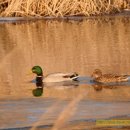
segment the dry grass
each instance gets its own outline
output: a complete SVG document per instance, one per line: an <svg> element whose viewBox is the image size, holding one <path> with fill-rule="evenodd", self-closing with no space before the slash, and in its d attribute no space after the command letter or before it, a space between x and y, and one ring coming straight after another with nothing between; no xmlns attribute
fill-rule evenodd
<svg viewBox="0 0 130 130"><path fill-rule="evenodd" d="M119 12L122 8L127 7L130 2L129 0L0 0L0 16L40 16L52 16L56 17L71 16L75 16L79 15L84 16L96 15L107 14L118 12Z"/></svg>

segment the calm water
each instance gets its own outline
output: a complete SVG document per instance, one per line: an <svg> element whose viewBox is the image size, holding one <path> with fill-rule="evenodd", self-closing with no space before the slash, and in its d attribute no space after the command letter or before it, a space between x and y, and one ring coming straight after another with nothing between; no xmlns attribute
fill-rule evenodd
<svg viewBox="0 0 130 130"><path fill-rule="evenodd" d="M36 87L34 83L30 83L31 80L35 78L35 75L26 75L34 65L39 65L43 67L44 75L56 72L78 72L80 75L90 77L94 69L99 68L105 73L130 74L130 17L109 17L104 18L90 19L82 21L41 21L25 23L0 23L0 96L0 129L33 126L34 130L38 125L48 125L53 124L53 130L60 129L64 129L71 130L71 128L65 128L65 124L78 121L82 122L85 121L87 125L84 127L88 128L90 124L87 121L94 121L97 119L107 119L115 117L130 116L130 84L125 85L125 84L110 86L99 86L99 89L95 86L85 82L76 86L71 85L70 87L66 88L60 84L44 86L43 95L40 97L34 97L32 92ZM91 127L95 127L94 123Z"/></svg>

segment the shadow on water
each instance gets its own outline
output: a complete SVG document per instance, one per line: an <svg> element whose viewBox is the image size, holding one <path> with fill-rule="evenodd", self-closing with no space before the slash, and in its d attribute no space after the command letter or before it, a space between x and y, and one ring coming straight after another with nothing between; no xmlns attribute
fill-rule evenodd
<svg viewBox="0 0 130 130"><path fill-rule="evenodd" d="M44 129L69 129L74 128L77 126L82 129L84 125L83 129L91 127L96 127L94 121L98 119L110 119L126 115L124 118L129 118L130 111L130 82L126 82L118 84L97 84L89 77L92 73L94 69L99 68L106 73L112 72L118 74L130 74L130 47L129 43L130 39L129 35L130 33L130 19L125 17L112 18L90 19L82 21L73 21L69 20L64 22L62 21L42 21L18 24L0 24L0 35L1 33L0 42L0 59L1 57L0 71L0 129L31 129L27 126L32 126L31 130L43 125ZM79 77L80 83L75 82L71 83L65 82L53 84L51 83L45 84L33 81L36 85L27 82L34 78L34 75L26 76L26 74L30 68L35 65L39 65L43 67L44 75L47 75L54 72L77 72L84 77ZM66 128L69 122L71 124ZM76 123L77 119L80 123ZM92 126L90 122L88 122L92 120ZM72 126L74 122L76 125Z"/></svg>

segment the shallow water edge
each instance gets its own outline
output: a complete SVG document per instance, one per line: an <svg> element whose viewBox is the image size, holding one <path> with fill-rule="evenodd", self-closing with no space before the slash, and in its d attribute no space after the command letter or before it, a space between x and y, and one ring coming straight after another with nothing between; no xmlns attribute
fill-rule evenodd
<svg viewBox="0 0 130 130"><path fill-rule="evenodd" d="M105 17L110 17L108 18L115 17L120 17L124 16L126 17L130 17L130 10L123 10L122 12L114 14L108 14L96 16L88 16L90 17L82 16L72 16L58 17L49 17L51 16L43 17L0 17L0 23L3 23L8 22L6 23L21 22L33 21L42 20L72 20L77 21L89 19L93 19Z"/></svg>

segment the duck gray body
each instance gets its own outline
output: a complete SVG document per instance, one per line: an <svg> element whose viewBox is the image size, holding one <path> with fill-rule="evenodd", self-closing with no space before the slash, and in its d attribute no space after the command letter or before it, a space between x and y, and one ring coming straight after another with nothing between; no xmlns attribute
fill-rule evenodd
<svg viewBox="0 0 130 130"><path fill-rule="evenodd" d="M77 73L62 73L58 72L60 73L53 73L48 75L44 77L43 82L58 82L71 81L76 81L78 77L79 77Z"/></svg>

